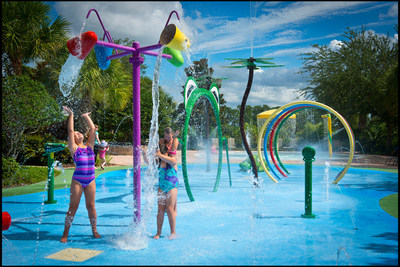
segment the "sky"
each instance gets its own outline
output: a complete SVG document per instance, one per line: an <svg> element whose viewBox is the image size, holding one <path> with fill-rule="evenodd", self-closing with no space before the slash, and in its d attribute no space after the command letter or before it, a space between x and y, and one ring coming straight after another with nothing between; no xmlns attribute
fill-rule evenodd
<svg viewBox="0 0 400 267"><path fill-rule="evenodd" d="M161 63L159 85L170 94L178 104L184 101L181 90L187 79L184 69L194 62L206 57L214 72L213 77L224 78L220 91L223 95L227 105L234 108L241 104L248 80L249 72L246 68L233 69L220 67L230 65L231 61L225 58L272 57L272 62L285 66L277 68L266 68L255 71L252 87L246 105L267 105L271 107L281 106L294 101L303 100L298 90L308 86L307 77L299 73L302 63L300 54L313 51L312 44L325 45L334 49L345 39L344 35L348 28L360 31L362 26L378 35L388 35L394 42L398 42L398 36L394 28L398 21L398 1L359 2L351 1L342 2L334 1L330 2L306 1L297 2L275 1L270 2L258 1L188 1L176 2L168 1L156 2L152 1L138 2L115 1L87 2L76 1L68 2L45 2L52 5L52 16L61 15L72 23L70 34L72 38L81 32L94 31L100 40L103 40L104 31L95 12L91 12L89 18L84 22L90 9L97 10L105 28L114 40L127 38L139 42L141 47L157 44L171 12L175 11L180 15L172 14L169 24L173 23L187 36L191 44L189 53L182 52L185 62L183 66L177 68L163 58ZM144 64L148 66L146 73L152 80L156 58L146 55Z"/></svg>

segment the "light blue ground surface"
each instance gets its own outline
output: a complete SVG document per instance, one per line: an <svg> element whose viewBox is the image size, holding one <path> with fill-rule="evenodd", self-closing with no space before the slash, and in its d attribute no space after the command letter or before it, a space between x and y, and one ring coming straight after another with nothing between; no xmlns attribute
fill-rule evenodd
<svg viewBox="0 0 400 267"><path fill-rule="evenodd" d="M47 198L47 193L40 193L2 198L2 210L10 213L13 222L9 230L3 232L2 245L2 265L9 265L398 265L398 220L380 209L379 200L388 195L398 192L398 174L351 168L338 185L331 184L340 168L329 168L329 183L325 182L327 168L313 166L313 213L318 217L314 219L300 218L304 211L304 166L289 165L285 167L292 173L275 184L264 173L260 173L261 187L255 189L249 179L249 173L240 172L238 164L231 164L232 186L230 188L227 167L224 163L218 192L213 192L216 175L216 166L209 172L205 172L205 165L188 165L189 181L195 201L189 202L184 185L180 165L179 176L177 229L178 239L168 241L169 227L167 216L165 218L162 238L155 240L145 237L146 248L139 250L124 250L116 246L116 240L121 240L129 231L133 213L132 204L133 200L132 177L127 178L125 170L106 173L97 177L96 206L98 217L98 229L102 239L93 239L83 197L72 227L68 243L64 244L59 242L63 230L65 214L69 203L69 189L55 190L56 204L42 205ZM44 258L66 248L75 248L99 250L104 252L83 262L64 261ZM154 205L146 224L146 236L155 235L157 206Z"/></svg>

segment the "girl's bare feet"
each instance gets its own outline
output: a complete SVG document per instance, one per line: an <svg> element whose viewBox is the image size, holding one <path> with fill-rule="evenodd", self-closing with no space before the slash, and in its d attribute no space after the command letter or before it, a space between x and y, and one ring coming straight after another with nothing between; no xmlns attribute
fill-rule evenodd
<svg viewBox="0 0 400 267"><path fill-rule="evenodd" d="M153 238L154 239L159 239L160 238L160 234L156 234Z"/></svg>
<svg viewBox="0 0 400 267"><path fill-rule="evenodd" d="M60 241L60 242L65 243L67 242L68 235L63 235Z"/></svg>
<svg viewBox="0 0 400 267"><path fill-rule="evenodd" d="M172 240L176 238L176 234L174 233L169 236L169 240Z"/></svg>
<svg viewBox="0 0 400 267"><path fill-rule="evenodd" d="M100 238L101 237L99 233L96 231L97 232L93 232L94 239L95 238Z"/></svg>

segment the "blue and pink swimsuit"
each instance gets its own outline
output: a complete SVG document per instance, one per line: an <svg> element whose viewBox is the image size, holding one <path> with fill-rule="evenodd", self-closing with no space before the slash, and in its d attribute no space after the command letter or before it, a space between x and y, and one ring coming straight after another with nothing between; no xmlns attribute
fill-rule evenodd
<svg viewBox="0 0 400 267"><path fill-rule="evenodd" d="M95 155L91 147L87 146L86 148L82 148L78 147L75 153L73 158L76 165L76 168L73 174L72 180L73 179L81 183L82 187L85 188L95 179Z"/></svg>
<svg viewBox="0 0 400 267"><path fill-rule="evenodd" d="M166 194L167 193L172 189L174 188L178 188L179 182L177 175L177 171L169 164L167 163L165 169L160 166L159 171L159 186L162 191ZM176 155L176 151L171 151L171 146L167 146L169 155L170 154Z"/></svg>

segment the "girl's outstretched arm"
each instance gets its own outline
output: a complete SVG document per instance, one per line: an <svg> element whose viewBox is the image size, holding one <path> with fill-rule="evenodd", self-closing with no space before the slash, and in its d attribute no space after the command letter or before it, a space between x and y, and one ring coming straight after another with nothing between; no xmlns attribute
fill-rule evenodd
<svg viewBox="0 0 400 267"><path fill-rule="evenodd" d="M90 115L91 112L89 112L81 115L81 116L86 122L89 126L88 139L86 143L86 145L91 147L92 149L94 148L95 138L95 126L89 115Z"/></svg>
<svg viewBox="0 0 400 267"><path fill-rule="evenodd" d="M74 133L74 124L73 113L71 109L66 106L62 106L62 107L66 113L67 112L69 116L68 121L68 147L72 156L72 158L76 150L76 147Z"/></svg>

